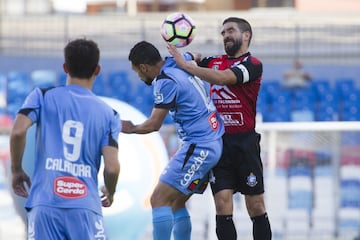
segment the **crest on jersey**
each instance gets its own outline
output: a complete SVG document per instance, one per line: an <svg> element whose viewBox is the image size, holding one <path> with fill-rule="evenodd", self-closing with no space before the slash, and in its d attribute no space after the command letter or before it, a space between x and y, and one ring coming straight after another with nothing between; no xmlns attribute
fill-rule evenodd
<svg viewBox="0 0 360 240"><path fill-rule="evenodd" d="M247 178L247 185L251 187L252 187L256 186L258 182L257 183L257 179L255 175L251 172L249 176Z"/></svg>
<svg viewBox="0 0 360 240"><path fill-rule="evenodd" d="M162 94L158 92L156 93L155 94L155 103L158 104L163 102L164 98L163 99L163 94Z"/></svg>

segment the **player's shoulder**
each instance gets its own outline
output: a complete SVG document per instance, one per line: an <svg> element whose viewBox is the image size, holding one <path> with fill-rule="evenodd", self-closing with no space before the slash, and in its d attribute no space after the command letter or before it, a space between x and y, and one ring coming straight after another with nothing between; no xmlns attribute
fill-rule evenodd
<svg viewBox="0 0 360 240"><path fill-rule="evenodd" d="M167 80L173 81L176 82L177 76L178 78L180 74L183 74L183 71L180 69L173 67L163 68L162 70L156 78L156 81Z"/></svg>
<svg viewBox="0 0 360 240"><path fill-rule="evenodd" d="M248 54L248 58L252 63L257 64L262 64L262 61L257 57L253 55L249 52Z"/></svg>
<svg viewBox="0 0 360 240"><path fill-rule="evenodd" d="M203 58L199 63L198 61L198 65L202 67L207 67L212 63L220 61L223 61L226 57L226 55L211 55L213 56L208 56Z"/></svg>

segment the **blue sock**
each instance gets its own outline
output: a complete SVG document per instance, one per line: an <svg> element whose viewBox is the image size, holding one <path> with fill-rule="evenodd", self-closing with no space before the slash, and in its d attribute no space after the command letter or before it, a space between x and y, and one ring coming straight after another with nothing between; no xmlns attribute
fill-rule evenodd
<svg viewBox="0 0 360 240"><path fill-rule="evenodd" d="M153 239L156 240L170 240L173 224L173 216L171 207L167 206L161 206L163 207L159 207L152 209L152 213L153 231Z"/></svg>
<svg viewBox="0 0 360 240"><path fill-rule="evenodd" d="M191 238L191 232L192 228L191 223L190 216L186 208L183 208L178 210L173 213L174 217L174 224L173 228L174 240L190 240Z"/></svg>

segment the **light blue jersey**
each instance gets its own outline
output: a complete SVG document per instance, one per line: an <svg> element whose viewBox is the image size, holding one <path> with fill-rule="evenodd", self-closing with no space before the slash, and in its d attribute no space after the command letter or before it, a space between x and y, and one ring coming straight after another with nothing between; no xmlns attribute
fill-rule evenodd
<svg viewBox="0 0 360 240"><path fill-rule="evenodd" d="M154 82L155 108L164 108L169 109L169 112L175 122L178 135L183 142L178 150L160 176L160 181L175 188L186 195L197 193L203 193L209 180L209 171L216 165L220 158L222 151L222 136L224 132L223 122L218 114L214 105L210 98L204 82L198 78L180 69L176 66L173 58L166 58L160 74Z"/></svg>
<svg viewBox="0 0 360 240"><path fill-rule="evenodd" d="M67 85L67 86L45 89L35 88L27 98L19 113L27 115L37 126L36 143L35 169L32 178L32 185L25 207L29 209L38 206L65 208L90 209L101 216L101 201L99 196L97 176L101 161L101 149L105 146L112 146L117 147L121 124L119 114L92 93L89 89L76 85Z"/></svg>
<svg viewBox="0 0 360 240"><path fill-rule="evenodd" d="M166 58L160 74L153 83L154 87L155 103L155 108L164 108L169 109L169 112L175 122L178 135L181 140L185 142L202 143L216 140L222 136L224 132L223 123L212 101L206 88L206 83L195 76L191 75L177 67L173 58Z"/></svg>

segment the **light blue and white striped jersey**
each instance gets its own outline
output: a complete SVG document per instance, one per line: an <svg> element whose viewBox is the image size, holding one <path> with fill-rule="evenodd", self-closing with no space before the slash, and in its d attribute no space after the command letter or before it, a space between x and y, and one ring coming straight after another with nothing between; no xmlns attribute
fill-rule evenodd
<svg viewBox="0 0 360 240"><path fill-rule="evenodd" d="M98 172L101 162L101 149L105 146L111 146L118 147L118 138L121 128L120 115L88 89L77 85L69 85L65 86L45 89L35 88L28 96L19 112L28 116L37 125L36 132L35 166L32 178L32 185L25 207L30 208L38 205L62 208L86 208L101 214L101 203L98 188Z"/></svg>
<svg viewBox="0 0 360 240"><path fill-rule="evenodd" d="M154 87L155 107L169 109L169 112L175 123L179 138L183 141L198 143L212 141L221 137L224 132L223 122L216 110L216 109L209 95L209 91L205 88L207 83L194 76L189 74L178 67L172 57L167 57L159 75L153 82Z"/></svg>

